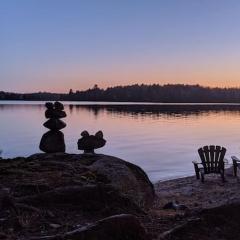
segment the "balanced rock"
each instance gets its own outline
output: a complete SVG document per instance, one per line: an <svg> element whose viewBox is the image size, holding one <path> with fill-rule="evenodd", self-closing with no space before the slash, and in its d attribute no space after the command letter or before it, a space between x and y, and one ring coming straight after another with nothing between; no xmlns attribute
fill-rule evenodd
<svg viewBox="0 0 240 240"><path fill-rule="evenodd" d="M54 104L50 102L47 102L45 105L47 109L53 109L54 108Z"/></svg>
<svg viewBox="0 0 240 240"><path fill-rule="evenodd" d="M59 102L55 102L54 104L50 102L47 102L45 105L47 109L45 113L45 117L48 118L56 118L54 119L64 118L66 117L66 113L65 113L63 104Z"/></svg>
<svg viewBox="0 0 240 240"><path fill-rule="evenodd" d="M57 101L57 102L54 103L55 109L60 110L64 110L64 105L61 103Z"/></svg>
<svg viewBox="0 0 240 240"><path fill-rule="evenodd" d="M45 105L47 109L45 112L45 117L49 119L42 125L47 128L51 130L49 131L43 135L40 144L40 150L41 150L47 153L61 152L65 152L65 146L64 137L63 133L58 130L65 128L66 127L66 123L59 119L62 118L66 117L66 113L65 113L63 104L59 102L55 102L54 104L48 101Z"/></svg>
<svg viewBox="0 0 240 240"><path fill-rule="evenodd" d="M64 135L61 131L47 131L42 137L39 148L44 152L49 153L61 152L65 152L65 148Z"/></svg>
<svg viewBox="0 0 240 240"><path fill-rule="evenodd" d="M50 119L43 124L46 128L53 130L58 130L62 129L66 127L66 123L58 119L51 118L53 119Z"/></svg>
<svg viewBox="0 0 240 240"><path fill-rule="evenodd" d="M78 149L84 151L84 153L94 153L94 149L97 149L102 147L106 144L106 140L103 137L103 133L102 131L98 131L95 135L88 135L90 134L86 131L83 131L81 134L82 138L81 137L78 141Z"/></svg>
<svg viewBox="0 0 240 240"><path fill-rule="evenodd" d="M59 119L60 118L64 118L66 117L66 113L64 111L56 109L47 109L45 113L45 117L48 118L55 118Z"/></svg>

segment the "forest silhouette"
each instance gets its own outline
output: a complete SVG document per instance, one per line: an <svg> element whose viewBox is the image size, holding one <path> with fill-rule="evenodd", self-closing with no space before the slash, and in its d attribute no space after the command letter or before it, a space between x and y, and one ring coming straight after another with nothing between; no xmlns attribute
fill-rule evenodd
<svg viewBox="0 0 240 240"><path fill-rule="evenodd" d="M35 101L39 100L46 101L89 101L134 102L149 102L172 103L240 103L240 88L215 88L205 87L198 85L170 84L162 85L154 84L150 85L140 84L142 85L134 84L136 85L110 87L105 89L101 89L96 85L90 89L82 91L73 91L71 88L68 93L51 93L47 92L27 93L13 93L0 91L0 100L28 100Z"/></svg>

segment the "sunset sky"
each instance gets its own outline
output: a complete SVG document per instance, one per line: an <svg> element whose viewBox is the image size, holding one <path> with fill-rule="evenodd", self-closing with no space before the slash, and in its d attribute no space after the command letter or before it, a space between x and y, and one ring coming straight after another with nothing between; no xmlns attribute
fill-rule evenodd
<svg viewBox="0 0 240 240"><path fill-rule="evenodd" d="M77 90L89 88L96 84L102 87L140 83L152 84L177 83L200 84L206 86L235 86L240 87L240 0L234 0L76 0L0 0L0 91L28 92L39 91L66 92L71 88Z"/></svg>

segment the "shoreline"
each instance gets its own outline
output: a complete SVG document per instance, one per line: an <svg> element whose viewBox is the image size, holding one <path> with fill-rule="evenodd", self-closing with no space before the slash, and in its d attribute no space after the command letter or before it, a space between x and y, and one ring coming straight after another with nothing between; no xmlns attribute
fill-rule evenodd
<svg viewBox="0 0 240 240"><path fill-rule="evenodd" d="M178 180L179 178L179 180L182 179L191 177L195 177L195 175L193 174L191 175L184 175L176 177L167 178L161 179L163 180L152 181L153 185L157 184L158 183L162 183L172 181Z"/></svg>
<svg viewBox="0 0 240 240"><path fill-rule="evenodd" d="M68 101L62 100L60 101L64 103L64 105L69 105L73 104L80 105L108 105L140 105L167 106L182 106L180 105L187 106L240 106L240 103L230 102L134 102L128 101L130 102L124 101L83 101L85 100L77 101ZM50 102L54 102L56 100L0 100L0 105L7 104L21 104L21 102L25 104L25 103L32 104L39 104L43 105L47 102L46 101Z"/></svg>
<svg viewBox="0 0 240 240"><path fill-rule="evenodd" d="M233 177L233 171L232 167L226 169L226 182L221 181L220 175L216 174L211 174L207 175L204 183L196 179L195 175L174 179L163 181L159 181L156 183L154 183L155 190L159 200L157 204L160 209L165 204L172 201L176 201L187 206L190 209L194 210L199 209L212 208L240 201L240 193L239 189L240 185L240 181L238 177Z"/></svg>

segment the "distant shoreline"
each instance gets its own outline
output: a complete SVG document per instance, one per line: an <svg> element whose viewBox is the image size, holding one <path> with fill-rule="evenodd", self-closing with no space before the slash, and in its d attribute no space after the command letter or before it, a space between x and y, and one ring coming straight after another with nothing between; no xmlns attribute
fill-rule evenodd
<svg viewBox="0 0 240 240"><path fill-rule="evenodd" d="M117 101L89 101L85 100L77 101L72 101L64 100L60 102L66 103L64 104L67 105L72 105L70 104L83 105L148 105L171 106L175 106L179 105L179 106L183 105L192 106L190 105L196 106L194 105L203 106L222 106L220 105L227 106L240 106L240 103L228 102L145 102ZM49 101L50 102L55 101L53 100L0 100L0 104L4 104L25 103L37 103L44 104Z"/></svg>
<svg viewBox="0 0 240 240"><path fill-rule="evenodd" d="M240 103L240 88L217 88L203 87L199 85L170 84L162 85L155 84L151 85L137 85L110 87L106 89L101 89L96 85L90 89L82 91L73 91L71 88L68 93L52 93L46 92L24 93L15 93L0 91L0 100L10 100L33 101L84 101L117 102L138 102L161 103Z"/></svg>

